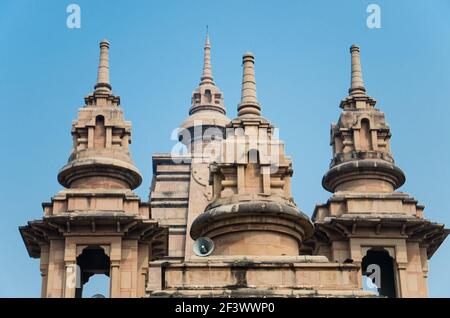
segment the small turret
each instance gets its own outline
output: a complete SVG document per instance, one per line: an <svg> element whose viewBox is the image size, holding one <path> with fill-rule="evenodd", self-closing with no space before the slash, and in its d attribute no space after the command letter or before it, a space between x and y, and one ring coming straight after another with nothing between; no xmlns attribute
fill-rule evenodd
<svg viewBox="0 0 450 318"><path fill-rule="evenodd" d="M351 86L349 90L349 96L341 101L340 106L343 109L337 124L333 124L331 128L331 144L333 148L333 157L329 171L324 175L322 183L324 188L331 192L340 191L355 191L368 192L372 191L391 192L400 187L405 181L405 177L401 169L396 166L391 152L390 145L391 131L385 120L384 114L374 107L376 102L373 98L367 95L363 80L360 58L360 48L353 44L350 49L351 57Z"/></svg>
<svg viewBox="0 0 450 318"><path fill-rule="evenodd" d="M85 98L86 105L80 109L78 119L72 124L73 147L69 162L60 171L58 175L58 181L67 188L128 188L133 189L139 186L142 180L140 173L132 161L128 146L131 141L131 123L124 120L123 112L120 106L120 97L113 95L109 77L109 43L106 39L100 43L100 57L97 81L94 87L94 92Z"/></svg>
<svg viewBox="0 0 450 318"><path fill-rule="evenodd" d="M179 138L187 147L189 152L194 153L203 153L205 147L209 144L211 140L220 141L223 137L225 133L225 126L229 123L230 119L226 115L226 110L224 104L223 94L215 84L212 73L211 58L211 48L209 36L207 33L204 48L204 57L203 70L200 85L192 92L191 107L189 111L189 116L180 126Z"/></svg>

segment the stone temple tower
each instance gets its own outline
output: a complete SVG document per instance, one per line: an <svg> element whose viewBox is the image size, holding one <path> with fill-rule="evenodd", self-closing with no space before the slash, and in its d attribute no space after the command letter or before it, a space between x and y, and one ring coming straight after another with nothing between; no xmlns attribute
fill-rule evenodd
<svg viewBox="0 0 450 318"><path fill-rule="evenodd" d="M284 152L284 144L279 140L274 128L268 120L261 116L261 107L257 99L253 55L247 52L243 58L243 75L241 100L238 106L238 117L226 123L225 139L218 141L219 151L217 156L209 156L209 165L192 162L174 164L160 155L154 157L155 174L151 196L152 215L162 225L169 224L169 248L168 255L150 262L147 295L151 297L189 297L220 296L249 297L256 296L303 297L315 296L326 297L335 295L353 297L374 295L363 291L358 286L359 268L353 264L330 262L324 255L300 255L302 244L314 234L314 226L308 217L300 211L294 202L291 193L292 161ZM206 238L213 242L215 246L211 253L200 255L193 250L194 241ZM203 144L210 143L208 138Z"/></svg>
<svg viewBox="0 0 450 318"><path fill-rule="evenodd" d="M153 153L153 180L150 192L150 203L153 217L158 220L160 225L168 228L168 253L160 262L189 260L194 255L192 249L193 241L187 234L194 219L202 212L211 198L212 192L209 182L209 164L212 158L219 154L221 142L225 132L225 127L231 119L227 118L223 94L215 82L212 74L211 51L211 42L207 33L203 53L203 69L199 84L192 94L189 115L180 126L178 130L179 141L188 149L186 154L170 153ZM159 284L161 280L161 265L157 262L151 264L152 268L150 272L152 276L150 286Z"/></svg>
<svg viewBox="0 0 450 318"><path fill-rule="evenodd" d="M185 144L190 154L199 156L205 154L199 158L198 162L205 161L209 161L209 155L213 152L224 136L224 129L230 120L226 116L226 111L223 94L216 85L213 78L211 60L211 46L209 36L207 33L205 42L204 51L203 71L199 85L192 94L191 105L189 112L189 117L181 124L179 133L180 141Z"/></svg>
<svg viewBox="0 0 450 318"><path fill-rule="evenodd" d="M366 93L361 70L360 51L358 46L353 45L350 49L351 55L351 85L348 96L340 102L342 112L337 123L331 126L331 141L333 156L329 170L323 177L322 186L333 194L327 203L317 206L313 215L316 231L312 245L308 243L314 254L325 255L332 261L353 263L361 267L361 275L367 275L375 282L381 295L392 297L427 297L427 282L428 260L447 236L448 232L442 224L433 223L424 218L424 207L407 194L395 190L405 183L405 176L401 169L395 165L390 146L391 133L384 114L375 107L376 101Z"/></svg>
<svg viewBox="0 0 450 318"><path fill-rule="evenodd" d="M298 255L300 246L304 238L312 235L313 227L308 217L298 210L293 201L290 191L290 178L292 174L292 164L290 158L285 156L283 143L273 136L274 127L261 114L261 108L256 96L256 88L254 72L254 56L250 53L246 53L243 58L243 77L241 102L238 106L238 117L230 122L226 140L222 143L221 158L210 166L214 200L208 206L206 210L194 222L191 228L191 236L195 239L204 235L213 239L216 245L215 255Z"/></svg>
<svg viewBox="0 0 450 318"><path fill-rule="evenodd" d="M42 279L42 297L83 297L83 285L94 275L107 275L110 279L109 297L357 297L376 296L376 292L364 290L364 282L371 278L383 297L427 297L428 260L450 232L444 226L423 218L424 207L408 195L397 190L405 181L405 175L395 163L390 147L391 132L383 113L375 108L376 101L367 94L363 80L358 46L351 46L351 85L348 96L340 104L342 111L338 122L331 127L332 162L322 181L323 187L333 194L326 203L316 206L312 220L298 208L291 193L292 160L285 152L284 143L279 139L277 129L263 116L256 92L255 59L253 53L245 53L242 60L241 99L237 106L238 116L232 120L227 118L223 94L213 79L211 61L211 43L207 34L204 48L203 69L199 85L193 92L188 115L177 131L179 139L172 152L153 154L153 177L148 202L143 202L132 191L141 184L142 177L132 160L128 147L131 141L131 124L124 119L119 97L113 94L109 78L109 42L100 42L100 60L94 92L86 97L72 126L73 147L68 162L58 173L58 181L64 188L43 205L44 216L19 228L29 255L40 260Z"/></svg>
<svg viewBox="0 0 450 318"><path fill-rule="evenodd" d="M85 106L80 108L78 118L72 125L73 146L69 161L58 173L58 182L66 188L52 198L51 203L43 203L44 215L42 219L31 221L20 229L30 256L40 258L42 278L42 297L82 297L83 284L94 274L104 274L110 277L110 297L139 297L145 294L148 263L151 258L166 252L166 243L164 230L157 227L157 222L151 219L149 205L143 202L131 191L140 185L142 178L131 158L128 146L131 141L131 123L124 120L119 97L113 94L109 78L109 43L105 40L100 43L100 58L97 81L94 92L85 98Z"/></svg>

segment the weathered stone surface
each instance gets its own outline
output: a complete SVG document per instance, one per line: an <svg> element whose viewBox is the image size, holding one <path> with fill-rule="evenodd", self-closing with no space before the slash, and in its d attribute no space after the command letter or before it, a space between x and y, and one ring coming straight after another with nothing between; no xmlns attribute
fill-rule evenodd
<svg viewBox="0 0 450 318"><path fill-rule="evenodd" d="M43 206L44 216L19 228L30 257L39 258L42 277L42 297L79 297L82 291L69 281L74 264L84 268L75 276L85 283L95 272L110 276L110 297L374 297L375 293L363 290L362 276L370 273L367 265L382 265L380 294L391 297L427 297L428 260L450 232L443 225L424 219L424 207L407 194L395 190L405 182L404 173L395 165L390 146L390 129L382 112L375 108L376 100L367 95L363 80L358 46L351 46L352 75L349 96L341 101L342 112L338 122L331 127L332 162L322 181L324 188L333 193L327 202L316 206L312 220L297 207L291 194L292 160L284 153L284 144L276 138L275 129L267 119L261 116L261 106L257 98L253 54L246 52L243 57L242 93L237 118L229 120L226 116L223 94L213 81L209 40L207 36L204 52L204 65L200 84L193 93L188 117L180 127L179 138L188 150L186 154L178 155L157 153L153 155L153 179L148 202L143 202L131 191L141 183L142 177L132 161L128 148L131 138L131 123L124 120L119 97L114 95L109 80L109 41L100 42L100 58L97 82L72 125L73 147L68 163L59 171L58 180L65 187ZM206 257L196 255L193 248L195 240L204 236L212 239L216 248Z"/></svg>
<svg viewBox="0 0 450 318"><path fill-rule="evenodd" d="M94 92L85 99L86 105L80 109L78 120L73 122L72 131L74 142L73 149L68 164L61 169L58 175L59 182L66 188L53 197L50 203L43 203L44 215L42 219L28 222L26 226L19 228L30 256L41 258L42 286L42 297L80 297L82 288L73 283L71 273L75 274L74 282L80 279L83 284L95 273L103 273L110 277L110 297L144 297L147 280L148 265L150 260L167 254L168 246L166 229L158 226L158 222L151 218L150 205L141 201L131 190L141 184L142 177L132 161L128 148L131 136L131 124L123 119L123 112L119 106L121 100L112 94L109 78L108 51L110 45L106 40L100 43L101 52L98 79ZM107 259L108 264L97 262L93 256L84 266L80 258L85 252L94 250ZM75 265L79 265L80 271L75 269Z"/></svg>
<svg viewBox="0 0 450 318"><path fill-rule="evenodd" d="M329 171L324 175L322 183L324 188L334 193L327 203L316 206L313 216L316 232L313 238L305 243L304 251L314 254L322 254L337 262L349 261L360 266L362 273L365 260L370 259L369 253L378 252L378 259L372 258L371 262L381 267L381 280L386 273L392 271L391 283L392 287L388 290L381 288L381 293L385 292L391 297L427 297L427 284L428 260L450 232L444 226L424 219L423 211L424 207L407 194L394 191L405 182L405 175L394 163L390 147L390 129L385 120L384 114L375 108L376 101L367 95L362 79L362 74L358 46L352 46L352 85L349 91L350 95L341 102L340 106L343 110L337 124L333 124L331 130L331 144L333 148L333 158ZM380 253L388 254L387 260L382 258ZM388 269L388 263L392 263L392 270Z"/></svg>

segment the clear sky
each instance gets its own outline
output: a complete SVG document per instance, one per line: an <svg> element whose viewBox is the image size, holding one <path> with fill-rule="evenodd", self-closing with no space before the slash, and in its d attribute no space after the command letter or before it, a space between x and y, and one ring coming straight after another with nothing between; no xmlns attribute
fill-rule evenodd
<svg viewBox="0 0 450 318"><path fill-rule="evenodd" d="M409 193L426 206L425 217L450 226L450 140L450 18L450 0L418 1L356 1L243 0L211 1L102 1L98 0L46 1L0 0L0 103L1 117L0 194L1 210L0 233L0 297L38 297L40 293L39 261L29 258L17 227L42 216L41 202L46 202L62 188L56 180L57 172L67 161L71 148L70 128L85 95L91 92L96 79L99 41L106 37L110 42L111 79L114 92L121 96L126 118L133 123L131 151L136 164L144 175L144 182L135 192L147 201L151 179L151 153L170 151L174 143L169 136L187 115L192 91L200 81L205 27L208 23L212 46L212 59L215 81L224 93L229 117L234 119L240 95L242 53L249 50L255 53L257 88L264 116L280 128L280 137L285 141L287 153L292 156L294 165L293 195L299 207L310 216L316 203L325 201L331 195L321 188L321 179L330 162L329 129L340 113L339 101L346 96L350 77L350 44L360 44L365 84L369 94L379 101L377 107L385 112L393 133L392 150L397 163L405 172L408 182L399 190ZM431 297L450 297L450 277L448 273L450 238L440 248L430 262L429 284ZM81 29L69 29L66 25L66 6L76 2L81 8ZM373 2L381 7L381 29L368 29L366 8Z"/></svg>

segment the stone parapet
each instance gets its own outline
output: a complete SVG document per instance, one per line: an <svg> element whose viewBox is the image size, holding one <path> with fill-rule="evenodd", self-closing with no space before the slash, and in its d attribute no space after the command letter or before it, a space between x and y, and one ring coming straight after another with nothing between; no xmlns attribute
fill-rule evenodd
<svg viewBox="0 0 450 318"><path fill-rule="evenodd" d="M261 296L288 297L325 297L329 296L356 297L374 296L373 293L360 290L358 286L358 267L352 264L333 263L328 261L326 257L321 256L269 257L238 257L234 256L224 257L209 257L202 260L179 263L172 263L166 262L158 265L150 263L150 271L161 266L161 273L164 284L159 290L153 285L153 289L146 289L150 297L187 297L191 296L220 297L226 296L239 297Z"/></svg>

